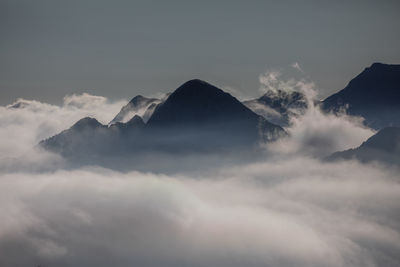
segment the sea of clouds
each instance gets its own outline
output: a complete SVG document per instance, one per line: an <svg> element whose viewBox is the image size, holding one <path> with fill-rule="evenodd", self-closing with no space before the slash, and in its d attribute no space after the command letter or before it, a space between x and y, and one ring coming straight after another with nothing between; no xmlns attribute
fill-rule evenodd
<svg viewBox="0 0 400 267"><path fill-rule="evenodd" d="M212 170L204 166L204 172L177 171L173 174L146 172L121 172L96 166L88 166L78 169L48 168L52 171L31 171L27 168L0 170L0 266L221 266L272 266L276 267L297 266L400 266L400 178L397 170L375 163L367 165L352 161L331 163L320 160L333 152L358 146L375 132L362 126L361 119L322 113L315 104L314 85L303 80L293 81L281 81L285 86L296 87L309 95L311 105L305 114L293 118L291 126L286 129L290 136L275 143L262 145L267 152L264 159L238 166L226 164ZM17 100L24 103L23 108L0 107L0 140L1 162L23 155L40 141L69 127L82 117L93 116L106 125L127 101L110 102L103 97L84 94L66 96L63 105L57 106L32 100ZM26 157L26 164L54 165L63 159L55 155L39 151ZM265 78L270 74L264 74L262 83L270 85Z"/></svg>

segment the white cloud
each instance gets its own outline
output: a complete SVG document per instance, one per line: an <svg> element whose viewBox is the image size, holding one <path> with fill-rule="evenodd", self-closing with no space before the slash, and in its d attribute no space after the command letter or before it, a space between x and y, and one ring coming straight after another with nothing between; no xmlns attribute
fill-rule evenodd
<svg viewBox="0 0 400 267"><path fill-rule="evenodd" d="M274 72L268 72L260 76L261 88L268 90L274 90L295 91L303 93L306 99L308 108L305 112L302 110L298 111L292 110L290 121L290 126L285 129L289 134L288 138L281 139L276 142L271 144L267 144L267 148L275 154L301 154L311 156L323 157L335 152L340 151L359 146L364 141L376 132L371 129L363 126L363 118L359 117L349 116L344 113L336 115L332 114L327 114L320 109L317 97L318 93L314 83L305 79L296 79L292 78L285 80L280 73Z"/></svg>
<svg viewBox="0 0 400 267"><path fill-rule="evenodd" d="M284 153L288 154L299 153L314 156L323 157L335 152L357 147L376 132L362 125L362 118L348 116L344 114L337 116L333 114L325 114L318 107L311 104L303 116L291 117L291 126L286 129L290 136L280 140L272 144L267 145L268 149L278 153Z"/></svg>
<svg viewBox="0 0 400 267"><path fill-rule="evenodd" d="M304 87L314 87L314 83L304 79L288 78L286 79L281 71L275 70L267 71L259 76L260 88L260 92L264 93L268 91L276 91L280 90L285 92L300 91L304 90ZM316 91L313 92L316 93Z"/></svg>
<svg viewBox="0 0 400 267"><path fill-rule="evenodd" d="M291 67L301 72L303 72L302 68L301 68L299 63L297 62L295 62L291 64Z"/></svg>
<svg viewBox="0 0 400 267"><path fill-rule="evenodd" d="M63 100L64 100L64 106L73 106L80 109L92 109L97 108L106 104L107 100L105 97L100 96L96 96L85 93L81 94L74 94L65 96Z"/></svg>

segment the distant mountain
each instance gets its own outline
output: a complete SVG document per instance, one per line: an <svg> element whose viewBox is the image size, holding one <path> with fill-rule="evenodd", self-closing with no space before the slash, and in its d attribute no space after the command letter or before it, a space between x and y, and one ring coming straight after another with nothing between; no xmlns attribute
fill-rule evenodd
<svg viewBox="0 0 400 267"><path fill-rule="evenodd" d="M184 143L189 147L193 146L197 149L203 149L207 147L227 147L241 145L248 146L259 141L269 141L274 140L280 136L284 132L282 128L269 122L249 109L234 97L218 88L203 81L199 80L191 80L182 85L169 96L167 100L158 106L147 123L147 127L153 134L163 130L166 134L161 141L164 142L168 138L168 145L179 145ZM192 140L197 140L195 145ZM205 147L204 144L210 144Z"/></svg>
<svg viewBox="0 0 400 267"><path fill-rule="evenodd" d="M340 112L345 109L348 114L353 115L365 117L365 124L370 127L378 129L388 126L400 126L400 65L391 65L378 63L374 63L351 81L345 88L337 93L330 96L323 101L321 106L324 111Z"/></svg>
<svg viewBox="0 0 400 267"><path fill-rule="evenodd" d="M104 125L93 118L87 117L80 120L71 127L54 136L40 142L39 146L47 150L58 153L67 158L74 158L78 160L90 158L93 159L102 155L106 156L116 153L127 154L127 149L131 148L134 142L146 125L141 118L136 115L132 119L125 123L117 122L109 126Z"/></svg>
<svg viewBox="0 0 400 267"><path fill-rule="evenodd" d="M138 115L142 117L144 121L147 121L150 117L155 108L155 106L161 102L161 100L156 98L147 98L143 96L139 95L133 98L128 104L126 104L114 118L110 123L111 124L118 122L126 122L128 121L136 115Z"/></svg>
<svg viewBox="0 0 400 267"><path fill-rule="evenodd" d="M374 161L378 161L393 164L400 164L400 127L387 127L382 129L376 134L371 137L360 146L358 148L350 149L345 151L337 152L328 157L328 160L353 159L356 159L363 162Z"/></svg>
<svg viewBox="0 0 400 267"><path fill-rule="evenodd" d="M85 118L80 120L69 129L39 143L40 146L48 150L58 153L71 160L88 161L97 163L115 157L126 157L150 152L173 153L197 153L223 151L234 151L238 149L251 149L259 142L264 142L274 140L286 134L282 128L269 122L249 109L234 97L212 85L200 80L192 80L187 82L174 91L165 101L155 106L154 111L146 124L137 114L128 123L117 122L107 126L101 124L93 118Z"/></svg>
<svg viewBox="0 0 400 267"><path fill-rule="evenodd" d="M290 117L298 115L304 113L307 108L307 100L304 94L300 92L294 91L270 90L259 98L245 101L242 103L254 112L262 116L269 121L275 124L283 126L288 126Z"/></svg>

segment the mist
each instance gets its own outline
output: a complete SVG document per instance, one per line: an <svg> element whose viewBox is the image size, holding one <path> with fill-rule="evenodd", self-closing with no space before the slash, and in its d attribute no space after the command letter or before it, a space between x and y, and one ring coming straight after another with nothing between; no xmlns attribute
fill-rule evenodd
<svg viewBox="0 0 400 267"><path fill-rule="evenodd" d="M400 245L400 185L396 171L352 162L330 164L307 158L289 160L258 163L239 168L225 168L211 175L190 177L186 175L167 176L148 173L132 172L124 174L99 168L87 168L78 170L39 174L23 173L1 174L0 185L2 218L0 225L1 266L31 265L58 266L133 266L307 266L398 266Z"/></svg>

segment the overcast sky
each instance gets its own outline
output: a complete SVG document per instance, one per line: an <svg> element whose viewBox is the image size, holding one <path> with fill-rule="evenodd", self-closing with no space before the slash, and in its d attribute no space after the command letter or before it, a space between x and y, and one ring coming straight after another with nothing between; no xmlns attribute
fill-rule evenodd
<svg viewBox="0 0 400 267"><path fill-rule="evenodd" d="M8 1L0 0L0 105L8 104L19 97L57 103L67 94L86 92L115 99L130 98L139 93L146 95L171 91L187 80L194 78L204 79L221 87L231 87L249 97L259 95L258 76L267 70L288 68L294 62L298 62L308 78L315 81L322 97L343 88L349 80L374 62L400 63L400 1L314 1L58 1Z"/></svg>

